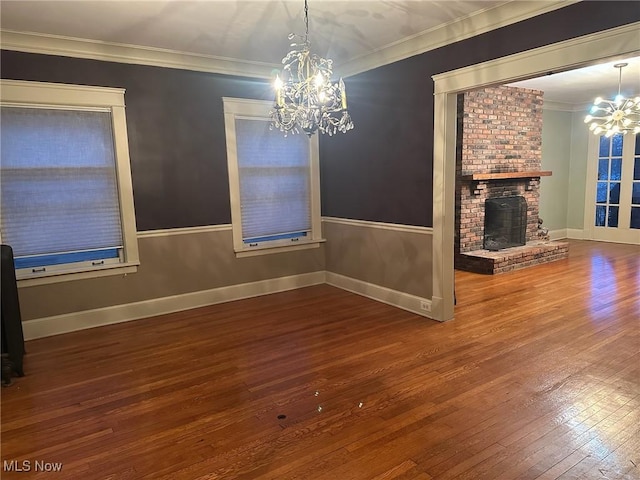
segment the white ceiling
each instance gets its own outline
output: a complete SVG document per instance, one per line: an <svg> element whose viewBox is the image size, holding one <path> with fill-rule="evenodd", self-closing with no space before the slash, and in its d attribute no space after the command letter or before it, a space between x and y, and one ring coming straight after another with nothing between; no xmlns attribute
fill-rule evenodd
<svg viewBox="0 0 640 480"><path fill-rule="evenodd" d="M98 47L111 44L134 46L270 66L277 66L289 47L288 33L304 34L304 0L155 0L133 1L105 0L2 0L0 4L0 27L3 32L32 32L49 42L61 37L88 40ZM310 36L313 52L333 59L337 70L342 66L345 75L362 70L358 63L373 58L380 64L424 51L426 43L432 48L572 3L547 0L528 1L494 0L442 1L354 0L309 0ZM517 84L545 91L545 101L573 104L588 103L595 95L617 94L618 72L611 62L603 66L595 66L582 70L555 74ZM640 95L640 58L627 60L630 65L623 70L623 89Z"/></svg>
<svg viewBox="0 0 640 480"><path fill-rule="evenodd" d="M146 46L235 59L279 64L289 44L288 33L304 34L304 0L168 0L134 1L2 0L1 29L43 33L125 44ZM321 54L330 56L338 64L434 28L507 4L510 0L440 1L411 1L309 0L310 36L314 50Z"/></svg>
<svg viewBox="0 0 640 480"><path fill-rule="evenodd" d="M634 97L640 94L640 57L618 59L600 64L553 74L533 79L515 82L510 85L544 91L544 102L551 102L562 105L581 107L591 102L598 96L613 98L618 92L618 85L621 71L613 65L620 63L627 63L628 65L622 68L622 73L620 85L622 94L628 97Z"/></svg>

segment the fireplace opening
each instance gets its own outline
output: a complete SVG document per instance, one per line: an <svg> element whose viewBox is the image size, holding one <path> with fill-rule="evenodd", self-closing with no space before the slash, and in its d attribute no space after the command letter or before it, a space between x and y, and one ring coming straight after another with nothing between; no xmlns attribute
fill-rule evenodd
<svg viewBox="0 0 640 480"><path fill-rule="evenodd" d="M484 233L483 247L487 250L494 251L516 246L522 246L526 244L527 215L527 203L524 197L520 196L513 196L488 199L485 202L485 210Z"/></svg>

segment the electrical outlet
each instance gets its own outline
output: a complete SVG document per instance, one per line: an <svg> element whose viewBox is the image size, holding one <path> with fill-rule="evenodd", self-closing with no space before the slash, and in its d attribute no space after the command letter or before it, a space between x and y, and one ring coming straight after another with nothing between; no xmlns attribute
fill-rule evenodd
<svg viewBox="0 0 640 480"><path fill-rule="evenodd" d="M424 311L430 312L431 310L431 306L429 302L425 300L421 300L420 303L420 309Z"/></svg>

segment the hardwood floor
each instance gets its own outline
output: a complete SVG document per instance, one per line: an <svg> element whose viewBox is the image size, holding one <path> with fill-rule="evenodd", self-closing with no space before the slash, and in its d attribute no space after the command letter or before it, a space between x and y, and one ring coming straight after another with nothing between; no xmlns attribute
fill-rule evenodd
<svg viewBox="0 0 640 480"><path fill-rule="evenodd" d="M640 471L640 247L571 240L569 259L496 276L456 272L456 319L442 324L324 285L27 342L24 376L2 391L2 479L271 479L354 480L411 479L639 479ZM62 472L36 472L36 461L62 464ZM23 463L29 461L30 472L7 471Z"/></svg>

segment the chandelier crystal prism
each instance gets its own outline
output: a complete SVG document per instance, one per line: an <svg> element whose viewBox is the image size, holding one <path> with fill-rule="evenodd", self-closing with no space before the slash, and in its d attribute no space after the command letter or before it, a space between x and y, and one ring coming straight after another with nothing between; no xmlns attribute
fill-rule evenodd
<svg viewBox="0 0 640 480"><path fill-rule="evenodd" d="M628 65L627 63L618 63L613 66L619 69L619 77L618 94L613 100L603 99L601 96L596 98L593 105L590 110L590 114L585 117L584 122L589 124L589 128L594 134L599 135L603 134L607 137L617 134L624 134L631 133L636 134L640 133L640 96L633 98L625 98L621 93L621 87L622 69Z"/></svg>
<svg viewBox="0 0 640 480"><path fill-rule="evenodd" d="M324 134L332 135L338 132L345 133L355 127L347 110L347 99L344 81L340 78L338 82L332 82L332 60L323 58L310 52L308 8L307 0L304 1L304 15L306 30L304 37L298 35L290 34L288 38L292 40L297 37L301 39L301 43L291 43L292 50L282 59L283 69L283 77L277 76L275 82L275 104L270 113L271 125L285 133L298 133L302 131L310 136L319 131Z"/></svg>

